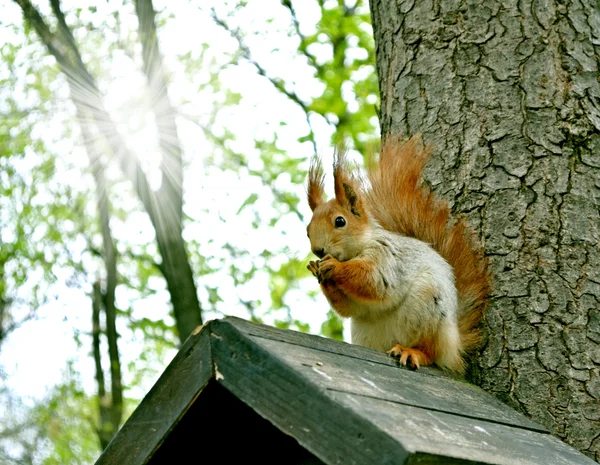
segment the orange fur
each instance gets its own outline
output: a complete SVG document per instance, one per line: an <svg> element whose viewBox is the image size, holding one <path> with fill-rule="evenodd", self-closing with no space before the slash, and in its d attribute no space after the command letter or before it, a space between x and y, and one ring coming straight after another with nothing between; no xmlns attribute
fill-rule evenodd
<svg viewBox="0 0 600 465"><path fill-rule="evenodd" d="M419 366L427 366L433 364L434 359L444 351L444 345L439 342L436 338L435 333L424 334L424 336L410 347L403 346L399 344L394 345L387 353L395 357L400 357L400 361L404 366L408 365L414 368L419 368ZM452 366L453 371L463 374L465 369L464 362L461 357L459 364Z"/></svg>
<svg viewBox="0 0 600 465"><path fill-rule="evenodd" d="M320 159L315 156L311 161L308 174L308 181L307 192L308 202L312 212L319 204L323 202L324 194L324 180L325 176Z"/></svg>
<svg viewBox="0 0 600 465"><path fill-rule="evenodd" d="M400 235L415 238L430 245L452 267L458 301L457 318L458 338L453 320L448 330L439 325L445 322L430 316L417 321L420 326L411 337L410 347L395 345L388 353L400 356L400 362L416 367L434 363L458 373L464 373L465 366L462 354L474 348L479 343L480 337L477 326L482 316L490 286L490 278L483 250L477 245L472 233L462 219L453 218L448 204L434 195L421 178L430 153L418 137L402 142L397 138L390 138L383 145L379 160L370 164L368 174L368 186L359 178L354 177L352 168L348 165L343 147L337 149L334 159L334 173L335 199L324 201L324 174L320 161L314 158L309 171L307 194L313 217L307 229L313 251L321 260L309 262L308 268L318 280L327 299L340 316L353 318L353 324L368 315L386 308L394 298L380 265L386 261L371 234L381 234L381 228ZM440 298L440 288L421 284L418 289L412 289L411 297L424 304ZM367 346L377 346L376 338L370 338L364 325L359 339ZM377 328L377 332L386 332L386 328Z"/></svg>
<svg viewBox="0 0 600 465"><path fill-rule="evenodd" d="M346 206L347 202L345 199L339 199L335 198L326 202L321 202L314 211L312 220L307 229L308 236L315 240L315 248L319 248L319 239L330 237L334 242L338 242L343 249L347 251L358 252L352 237L361 236L369 226L368 218L364 212L361 204L357 206L363 214L360 216L352 215ZM342 230L337 230L331 227L334 221L337 216L343 216L347 222L347 227Z"/></svg>
<svg viewBox="0 0 600 465"><path fill-rule="evenodd" d="M330 280L321 281L321 288L326 297L331 304L331 305L341 317L348 317L352 316L352 308L351 303L347 295L338 287L336 283Z"/></svg>
<svg viewBox="0 0 600 465"><path fill-rule="evenodd" d="M342 316L351 316L352 313L338 307L347 307L349 303L348 297L364 301L380 300L383 296L381 290L373 279L376 268L374 264L363 261L356 261L351 263L339 261L332 256L328 255L318 262L311 261L308 267L319 279L323 290L326 296L332 305L338 312Z"/></svg>
<svg viewBox="0 0 600 465"><path fill-rule="evenodd" d="M352 263L346 262L341 262L336 261L335 271L331 276L340 289L350 296L360 300L378 300L383 297L381 291L373 280L376 268L375 264L358 261Z"/></svg>
<svg viewBox="0 0 600 465"><path fill-rule="evenodd" d="M352 175L351 170L346 159L346 151L343 145L339 145L334 155L334 161L333 170L335 194L336 201L342 207L359 217L364 217L363 203L360 195L358 186L356 181Z"/></svg>
<svg viewBox="0 0 600 465"><path fill-rule="evenodd" d="M347 153L343 146L338 146L334 154L333 172L334 180L335 198L339 200L345 197L343 186L344 183L351 183L350 171L347 164L346 157Z"/></svg>
<svg viewBox="0 0 600 465"><path fill-rule="evenodd" d="M405 347L397 343L392 349L390 349L387 353L395 357L399 357L402 365L406 366L407 364L411 367L417 369L422 366L427 366L433 364L433 353L429 354L417 347Z"/></svg>
<svg viewBox="0 0 600 465"><path fill-rule="evenodd" d="M447 202L435 196L422 181L422 173L430 155L430 149L423 147L420 137L414 137L402 143L397 137L390 137L383 145L378 162L373 162L369 168L369 179L372 187L366 191L366 209L385 229L418 239L431 245L454 269L459 304L458 311L458 323L463 352L477 347L480 341L479 332L476 328L482 316L490 289L490 278L486 260L481 247L477 245L473 235L462 219L451 219L451 211Z"/></svg>

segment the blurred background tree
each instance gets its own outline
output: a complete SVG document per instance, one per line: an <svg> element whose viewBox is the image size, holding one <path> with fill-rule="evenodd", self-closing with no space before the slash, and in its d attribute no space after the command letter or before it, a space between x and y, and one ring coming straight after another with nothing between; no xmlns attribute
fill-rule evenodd
<svg viewBox="0 0 600 465"><path fill-rule="evenodd" d="M377 138L377 82L369 7L362 1L325 1L203 2L113 1L95 2L14 0L0 4L0 354L1 402L9 407L0 412L0 460L9 463L91 463L194 327L205 320L229 314L342 339L343 329L305 270L309 249L305 234L308 211L303 186L309 157L315 153L329 157L333 141L345 138L356 153L365 153Z"/></svg>

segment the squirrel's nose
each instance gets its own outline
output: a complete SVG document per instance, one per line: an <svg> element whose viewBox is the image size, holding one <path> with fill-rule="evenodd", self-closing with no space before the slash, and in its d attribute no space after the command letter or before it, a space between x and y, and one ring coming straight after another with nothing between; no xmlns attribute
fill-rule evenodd
<svg viewBox="0 0 600 465"><path fill-rule="evenodd" d="M317 257L322 258L324 257L325 253L323 248L319 248L321 249L313 249L312 251Z"/></svg>

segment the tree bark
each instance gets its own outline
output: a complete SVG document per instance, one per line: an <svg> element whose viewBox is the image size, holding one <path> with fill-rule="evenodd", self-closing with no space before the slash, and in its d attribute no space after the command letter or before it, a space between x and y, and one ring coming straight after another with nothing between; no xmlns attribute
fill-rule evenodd
<svg viewBox="0 0 600 465"><path fill-rule="evenodd" d="M174 311L177 329L182 343L197 325L202 324L201 311L191 268L182 235L181 214L181 189L174 195L170 186L155 194L151 189L137 157L130 151L104 107L101 94L93 78L82 61L81 56L62 14L59 0L50 0L59 24L57 33L52 32L38 11L29 0L14 0L22 9L25 19L36 32L48 50L55 58L68 80L72 99L77 107L93 116L96 128L105 140L113 155L118 158L122 171L131 181L154 227L162 260L160 269L166 281ZM89 123L80 121L82 125Z"/></svg>
<svg viewBox="0 0 600 465"><path fill-rule="evenodd" d="M598 78L600 55L600 4L591 0L568 2L547 0L495 1L411 1L371 0L381 97L380 121L383 135L401 133L406 136L421 132L436 151L426 174L437 192L451 202L455 211L466 215L485 245L494 277L494 296L483 322L488 334L487 342L473 362L473 381L519 409L592 458L600 460L600 214L600 83Z"/></svg>

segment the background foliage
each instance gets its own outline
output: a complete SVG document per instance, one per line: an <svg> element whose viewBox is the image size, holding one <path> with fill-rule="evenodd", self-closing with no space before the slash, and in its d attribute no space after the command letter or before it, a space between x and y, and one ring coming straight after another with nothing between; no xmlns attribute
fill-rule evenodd
<svg viewBox="0 0 600 465"><path fill-rule="evenodd" d="M369 11L363 1L271 1L259 2L155 2L157 35L182 154L183 172L183 204L182 231L204 320L232 315L340 338L343 330L305 270L309 246L304 234L308 216L303 187L309 157L315 153L330 156L332 142L345 137L358 152L364 152L377 138L377 86ZM23 13L23 1L0 4L0 375L2 379L0 419L0 463L91 464L100 451L97 365L93 359L92 315L93 285L98 281L106 297L106 246L100 221L97 175L104 174L110 210L110 228L117 259L116 313L125 413L129 414L174 353L179 343L168 290L162 273L155 228L131 183L104 141L93 139L99 157L92 158L81 134L86 121L79 118L68 78ZM155 191L161 185L160 156L156 133L162 120L147 89L135 5L130 1L76 2L34 2L34 6L53 33L60 34L59 5L82 60L98 86L103 105ZM107 368L106 316L102 316L98 342L102 362Z"/></svg>

